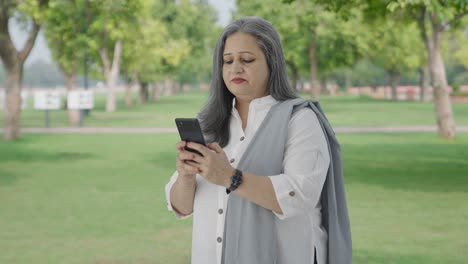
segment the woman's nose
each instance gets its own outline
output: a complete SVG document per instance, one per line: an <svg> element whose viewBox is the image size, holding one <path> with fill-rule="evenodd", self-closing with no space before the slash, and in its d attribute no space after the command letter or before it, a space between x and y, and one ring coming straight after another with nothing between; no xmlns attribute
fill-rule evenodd
<svg viewBox="0 0 468 264"><path fill-rule="evenodd" d="M241 63L238 61L234 61L232 65L232 72L235 73L241 73L243 69Z"/></svg>

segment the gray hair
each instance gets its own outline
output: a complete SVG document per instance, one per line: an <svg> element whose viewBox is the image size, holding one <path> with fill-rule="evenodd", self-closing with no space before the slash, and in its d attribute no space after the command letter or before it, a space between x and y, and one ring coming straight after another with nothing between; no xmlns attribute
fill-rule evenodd
<svg viewBox="0 0 468 264"><path fill-rule="evenodd" d="M241 32L249 34L256 38L257 42L265 57L270 71L267 87L267 93L277 100L282 101L298 97L295 90L290 85L287 78L286 66L280 37L277 31L271 23L259 17L245 17L234 21L225 27L219 38L214 51L213 62L213 78L210 87L210 93L207 102L200 112L198 117L201 123L202 128L208 142L218 142L221 147L225 147L229 141L229 122L231 114L234 95L228 90L222 76L223 60L223 54L226 39L234 33Z"/></svg>

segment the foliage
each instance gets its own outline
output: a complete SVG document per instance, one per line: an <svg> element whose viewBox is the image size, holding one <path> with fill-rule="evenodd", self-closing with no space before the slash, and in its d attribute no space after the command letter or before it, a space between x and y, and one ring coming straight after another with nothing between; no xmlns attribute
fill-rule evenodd
<svg viewBox="0 0 468 264"><path fill-rule="evenodd" d="M47 22L45 30L45 34L54 59L63 71L68 74L77 73L84 60L84 53L87 46L88 38L86 33L87 23L88 23L86 13L86 2L82 0L78 0L74 1L52 1L50 4L50 12L47 18Z"/></svg>
<svg viewBox="0 0 468 264"><path fill-rule="evenodd" d="M208 81L211 72L212 58L212 54L216 40L221 29L216 24L216 17L215 10L209 5L207 1L195 1L183 0L163 4L160 8L154 10L154 15L161 19L167 26L171 39L188 44L188 52L181 55L180 62L176 67L166 60L164 64L167 73L182 82L187 83L191 83L203 81Z"/></svg>
<svg viewBox="0 0 468 264"><path fill-rule="evenodd" d="M424 53L424 47L418 33L418 29L415 23L406 24L406 25L398 21L390 20L382 20L370 25L368 28L372 35L372 37L368 56L375 64L380 66L390 73L398 75L408 75L421 65L423 63Z"/></svg>
<svg viewBox="0 0 468 264"><path fill-rule="evenodd" d="M137 17L138 23L132 29L128 31L125 37L125 44L122 56L122 72L130 76L136 74L141 82L147 82L156 81L164 78L164 63L175 66L179 65L181 59L188 51L188 43L184 40L175 40L170 37L170 33L166 24L159 18L155 15L159 7L155 1L142 1L142 7L141 12Z"/></svg>
<svg viewBox="0 0 468 264"><path fill-rule="evenodd" d="M314 42L316 47L319 74L323 77L339 69L349 67L355 64L358 59L361 58L367 49L367 35L365 31L360 30L360 13L356 10L352 10L349 17L345 20L334 13L326 10L322 5L316 4L310 1L296 1L290 4L279 3L271 0L267 3L257 0L255 1L239 1L236 17L248 15L254 15L261 16L271 22L277 28L281 35L285 52L285 56L289 67L298 68L301 74L308 74L309 64L308 50L311 43Z"/></svg>

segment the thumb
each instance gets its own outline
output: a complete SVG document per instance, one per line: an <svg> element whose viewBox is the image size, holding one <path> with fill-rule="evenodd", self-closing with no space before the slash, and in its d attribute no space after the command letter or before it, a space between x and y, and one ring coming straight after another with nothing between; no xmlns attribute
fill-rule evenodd
<svg viewBox="0 0 468 264"><path fill-rule="evenodd" d="M209 145L208 143L208 148L216 152L217 153L219 153L223 152L222 148L220 147L218 143L210 143Z"/></svg>

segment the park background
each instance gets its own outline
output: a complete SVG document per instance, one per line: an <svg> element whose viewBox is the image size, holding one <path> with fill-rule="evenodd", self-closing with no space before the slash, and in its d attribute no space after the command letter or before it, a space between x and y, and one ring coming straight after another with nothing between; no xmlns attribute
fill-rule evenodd
<svg viewBox="0 0 468 264"><path fill-rule="evenodd" d="M17 5L15 1L3 1L0 6L14 10L6 21L16 38L25 31L24 46L16 42L16 54L27 54L27 35L42 25L43 38L51 52L51 60L21 61L20 85L12 85L8 56L2 53L3 66L0 70L0 89L7 95L26 93L23 110L18 103L18 134L0 141L0 263L190 263L191 220L178 221L166 209L164 186L175 168L175 144L178 140L173 118L195 116L208 97L212 51L217 37L229 19L217 19L216 9L207 1L85 1L41 1L29 0ZM468 38L467 1L342 1L298 0L287 3L251 0L247 1L217 1L214 5L231 7L234 18L246 15L259 15L271 21L281 33L291 81L303 97L319 99L342 144L345 180L353 239L353 263L467 263L468 231L468 105L465 100L468 87ZM427 35L434 34L437 22L444 26L440 46L446 80L441 87L439 79L431 81L431 64L421 32L424 25ZM52 90L62 94L63 108L49 112L50 127L44 128L44 111L34 110L34 93L44 90ZM66 92L85 88L94 92L94 108L88 113L66 110ZM437 89L444 91L457 129L447 134L438 124ZM1 121L10 125L9 118L4 112Z"/></svg>

